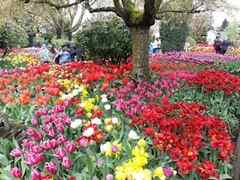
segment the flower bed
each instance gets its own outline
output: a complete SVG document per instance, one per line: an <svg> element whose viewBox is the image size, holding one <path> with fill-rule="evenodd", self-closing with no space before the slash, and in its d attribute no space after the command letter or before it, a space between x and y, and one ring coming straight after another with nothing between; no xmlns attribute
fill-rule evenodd
<svg viewBox="0 0 240 180"><path fill-rule="evenodd" d="M45 64L39 65L29 65L23 68L16 68L9 70L3 68L0 72L0 108L18 123L23 123L27 126L20 136L13 140L6 140L0 142L0 156L5 160L0 162L0 179L10 179L14 178L38 180L45 179L92 179L123 180L130 179L135 180L142 179L146 180L157 179L207 179L211 178L220 179L231 174L230 160L233 156L234 146L227 119L223 116L218 117L210 103L208 108L204 102L188 102L187 97L195 98L194 88L207 90L206 99L210 102L212 92L225 91L224 98L217 101L232 103L232 99L236 99L235 105L229 108L231 112L238 107L238 96L232 96L239 93L239 77L226 72L214 70L201 70L206 67L197 64L208 64L212 62L210 57L201 60L202 56L188 55L181 55L176 58L176 52L171 55L164 55L156 56L151 62L151 68L154 73L153 78L149 82L143 81L138 82L128 77L132 68L131 63L118 66L114 65L100 65L93 63L72 63L62 66ZM228 56L221 59L228 59Z"/></svg>
<svg viewBox="0 0 240 180"><path fill-rule="evenodd" d="M213 53L192 52L170 52L168 53L155 55L152 59L152 61L160 61L165 60L163 61L178 62L183 62L201 64L212 64L217 61L224 62L240 61L240 56L224 55L217 54Z"/></svg>

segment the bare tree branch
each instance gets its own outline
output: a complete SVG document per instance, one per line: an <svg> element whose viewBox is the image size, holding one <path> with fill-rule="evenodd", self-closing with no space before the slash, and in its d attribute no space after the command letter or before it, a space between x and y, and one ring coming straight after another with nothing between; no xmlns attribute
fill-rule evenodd
<svg viewBox="0 0 240 180"><path fill-rule="evenodd" d="M154 4L156 12L158 12L161 5L163 1L164 0L155 0L155 4Z"/></svg>
<svg viewBox="0 0 240 180"><path fill-rule="evenodd" d="M156 15L156 19L160 20L164 15L164 14L168 13L172 13L187 14L194 14L206 12L213 11L213 9L211 9L207 7L208 8L203 8L204 6L204 2L202 1L197 5L193 6L192 9L175 9L163 10L157 13Z"/></svg>
<svg viewBox="0 0 240 180"><path fill-rule="evenodd" d="M154 0L147 0L149 1L145 1L144 4L144 11L143 18L146 18L146 22L147 21L149 20L154 21L155 16L156 12ZM154 25L154 22L153 23Z"/></svg>
<svg viewBox="0 0 240 180"><path fill-rule="evenodd" d="M122 14L124 13L124 10L119 0L113 0L114 4L114 5L121 15Z"/></svg>
<svg viewBox="0 0 240 180"><path fill-rule="evenodd" d="M209 11L213 11L210 9L205 9L199 10L195 10L191 9L193 10L168 10L159 12L159 14L170 13L182 13L189 14L200 13Z"/></svg>
<svg viewBox="0 0 240 180"><path fill-rule="evenodd" d="M48 5L53 7L57 9L67 8L70 7L75 6L85 1L86 0L76 0L75 2L63 4L58 4L53 2L49 0L29 0L24 2L28 3L30 2L34 3L39 4L48 4Z"/></svg>
<svg viewBox="0 0 240 180"><path fill-rule="evenodd" d="M92 8L90 4L89 0L85 0L85 7L88 11L89 10L90 13L105 12L113 12L117 14L119 16L121 16L121 12L116 9L118 8L114 7L106 7Z"/></svg>

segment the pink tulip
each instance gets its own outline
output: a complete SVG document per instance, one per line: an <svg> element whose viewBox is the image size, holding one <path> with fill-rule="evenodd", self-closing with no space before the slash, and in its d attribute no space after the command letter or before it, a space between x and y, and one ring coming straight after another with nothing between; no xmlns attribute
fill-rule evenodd
<svg viewBox="0 0 240 180"><path fill-rule="evenodd" d="M112 174L108 174L106 177L106 180L114 180L114 176Z"/></svg>
<svg viewBox="0 0 240 180"><path fill-rule="evenodd" d="M42 154L30 153L26 153L26 164L29 164L27 165L33 166L39 164L44 160L44 156Z"/></svg>
<svg viewBox="0 0 240 180"><path fill-rule="evenodd" d="M46 163L45 164L45 168L47 172L53 175L55 175L57 171L57 165L53 162L48 162Z"/></svg>
<svg viewBox="0 0 240 180"><path fill-rule="evenodd" d="M41 174L38 170L34 169L31 174L32 178L32 180L41 180Z"/></svg>
<svg viewBox="0 0 240 180"><path fill-rule="evenodd" d="M117 153L119 150L119 148L117 146L113 145L112 147L112 151L113 153Z"/></svg>
<svg viewBox="0 0 240 180"><path fill-rule="evenodd" d="M22 146L26 148L26 149L30 149L33 145L33 141L32 141L29 139L24 139L22 143Z"/></svg>
<svg viewBox="0 0 240 180"><path fill-rule="evenodd" d="M62 159L66 154L66 153L63 148L58 148L57 150L56 148L55 155L58 159Z"/></svg>
<svg viewBox="0 0 240 180"><path fill-rule="evenodd" d="M43 152L43 148L41 146L37 145L33 145L31 148L31 151L34 153L42 153Z"/></svg>
<svg viewBox="0 0 240 180"><path fill-rule="evenodd" d="M58 144L64 144L67 140L67 138L63 135L61 135L57 140Z"/></svg>
<svg viewBox="0 0 240 180"><path fill-rule="evenodd" d="M38 117L45 115L49 114L48 113L48 109L46 108L41 108L43 109L39 109L39 110L35 112L35 115Z"/></svg>
<svg viewBox="0 0 240 180"><path fill-rule="evenodd" d="M22 151L20 149L17 148L13 149L10 153L10 155L16 158L21 156L22 155Z"/></svg>
<svg viewBox="0 0 240 180"><path fill-rule="evenodd" d="M34 140L37 141L41 141L43 137L43 135L35 129L33 128L28 128L26 134Z"/></svg>
<svg viewBox="0 0 240 180"><path fill-rule="evenodd" d="M67 168L65 169L70 169L71 168L73 163L72 162L68 157L63 157L63 159L62 163L63 167Z"/></svg>
<svg viewBox="0 0 240 180"><path fill-rule="evenodd" d="M34 117L31 121L31 122L33 126L37 126L38 124L38 120L35 118Z"/></svg>
<svg viewBox="0 0 240 180"><path fill-rule="evenodd" d="M52 118L50 116L46 116L44 119L44 125L48 125L51 121L52 123Z"/></svg>
<svg viewBox="0 0 240 180"><path fill-rule="evenodd" d="M20 169L16 167L15 167L11 169L11 174L13 177L20 178L22 177L22 173Z"/></svg>
<svg viewBox="0 0 240 180"><path fill-rule="evenodd" d="M68 142L67 142L65 146L67 152L69 153L73 153L76 149L76 145L72 143Z"/></svg>
<svg viewBox="0 0 240 180"><path fill-rule="evenodd" d="M51 143L48 139L47 141L44 141L41 145L43 149L48 150L52 148Z"/></svg>
<svg viewBox="0 0 240 180"><path fill-rule="evenodd" d="M50 137L54 137L56 134L54 128L49 128L51 129L48 129L47 133Z"/></svg>
<svg viewBox="0 0 240 180"><path fill-rule="evenodd" d="M65 127L63 123L61 122L57 122L59 123L55 123L55 125L58 131L60 131L63 135L65 128Z"/></svg>
<svg viewBox="0 0 240 180"><path fill-rule="evenodd" d="M56 105L53 110L53 113L57 113L64 112L65 107L64 106Z"/></svg>
<svg viewBox="0 0 240 180"><path fill-rule="evenodd" d="M82 137L78 140L78 145L79 143L80 147L85 148L88 146L89 142L87 138L83 137Z"/></svg>
<svg viewBox="0 0 240 180"><path fill-rule="evenodd" d="M62 118L62 122L67 125L71 124L71 118L69 117L65 114L63 114Z"/></svg>
<svg viewBox="0 0 240 180"><path fill-rule="evenodd" d="M51 139L53 140L48 140L43 142L41 146L41 147L45 149L45 150L54 149L58 146L58 143L56 139Z"/></svg>

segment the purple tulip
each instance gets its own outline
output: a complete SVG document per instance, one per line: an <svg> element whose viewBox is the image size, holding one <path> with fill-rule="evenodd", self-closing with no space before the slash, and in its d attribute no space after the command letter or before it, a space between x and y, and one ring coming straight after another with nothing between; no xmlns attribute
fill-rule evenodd
<svg viewBox="0 0 240 180"><path fill-rule="evenodd" d="M164 167L163 170L164 174L166 177L170 177L174 175L173 169L170 167Z"/></svg>

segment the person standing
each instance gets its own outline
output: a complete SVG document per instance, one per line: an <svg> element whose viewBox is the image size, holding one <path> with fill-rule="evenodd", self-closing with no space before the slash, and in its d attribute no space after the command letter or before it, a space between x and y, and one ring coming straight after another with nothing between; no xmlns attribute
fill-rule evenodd
<svg viewBox="0 0 240 180"><path fill-rule="evenodd" d="M39 56L42 63L48 63L52 61L54 56L55 55L51 52L50 52L49 48L50 48L52 47L47 47L47 45L43 44L39 53Z"/></svg>
<svg viewBox="0 0 240 180"><path fill-rule="evenodd" d="M152 44L152 52L153 54L158 53L160 52L161 42L159 37L157 37Z"/></svg>
<svg viewBox="0 0 240 180"><path fill-rule="evenodd" d="M64 47L62 52L59 58L59 64L63 64L71 62L72 60L69 48L65 47Z"/></svg>
<svg viewBox="0 0 240 180"><path fill-rule="evenodd" d="M223 40L223 41L220 46L220 54L224 55L227 51L230 44L228 41L229 40Z"/></svg>
<svg viewBox="0 0 240 180"><path fill-rule="evenodd" d="M214 48L216 53L219 54L221 53L221 47L222 41L221 41L219 36L218 35L214 42Z"/></svg>

